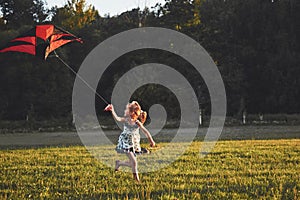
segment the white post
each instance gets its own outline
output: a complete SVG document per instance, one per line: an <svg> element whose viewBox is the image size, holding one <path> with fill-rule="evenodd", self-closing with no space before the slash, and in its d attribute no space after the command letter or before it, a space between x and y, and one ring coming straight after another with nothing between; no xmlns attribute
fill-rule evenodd
<svg viewBox="0 0 300 200"><path fill-rule="evenodd" d="M72 116L72 124L75 125L75 117L71 112Z"/></svg>
<svg viewBox="0 0 300 200"><path fill-rule="evenodd" d="M260 121L262 122L264 117L263 116L262 112L261 114L260 112L259 117Z"/></svg>
<svg viewBox="0 0 300 200"><path fill-rule="evenodd" d="M245 126L246 122L246 111L244 111L243 114L243 123Z"/></svg>
<svg viewBox="0 0 300 200"><path fill-rule="evenodd" d="M202 116L203 118L202 113L202 109L200 109L199 120L200 125L202 126L203 121Z"/></svg>

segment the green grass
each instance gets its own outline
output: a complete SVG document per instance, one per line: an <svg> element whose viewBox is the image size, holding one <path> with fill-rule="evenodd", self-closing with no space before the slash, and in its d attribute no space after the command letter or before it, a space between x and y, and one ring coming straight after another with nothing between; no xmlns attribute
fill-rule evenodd
<svg viewBox="0 0 300 200"><path fill-rule="evenodd" d="M260 140L222 141L218 142L212 153L203 159L198 158L201 142L194 142L188 151L170 166L155 173L141 174L141 184L135 184L130 173L121 172L117 174L110 168L102 164L96 159L83 147L49 148L17 150L0 150L0 199L300 199L300 139L291 140Z"/></svg>

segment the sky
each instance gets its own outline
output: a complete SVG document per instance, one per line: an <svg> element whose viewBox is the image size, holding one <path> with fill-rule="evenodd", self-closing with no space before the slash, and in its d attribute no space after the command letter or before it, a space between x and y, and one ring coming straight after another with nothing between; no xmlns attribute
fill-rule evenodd
<svg viewBox="0 0 300 200"><path fill-rule="evenodd" d="M146 6L145 5L150 8L156 5L156 3L160 3L164 4L165 0L87 0L88 5L92 4L98 10L100 15L103 16L106 14L108 14L111 16L117 15L129 10L131 10L138 7L144 8ZM66 4L67 0L46 0L48 7L51 7L57 5L58 7Z"/></svg>

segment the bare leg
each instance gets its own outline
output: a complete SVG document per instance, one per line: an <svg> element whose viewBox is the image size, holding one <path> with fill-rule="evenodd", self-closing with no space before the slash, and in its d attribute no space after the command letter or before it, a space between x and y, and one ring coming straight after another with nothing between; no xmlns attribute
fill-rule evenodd
<svg viewBox="0 0 300 200"><path fill-rule="evenodd" d="M134 179L138 182L140 181L138 174L137 165L137 160L133 152L131 152L125 155L129 156L128 157L130 161L133 175Z"/></svg>
<svg viewBox="0 0 300 200"><path fill-rule="evenodd" d="M131 162L129 161L123 161L117 160L115 166L115 171L119 171L119 167L122 166L131 167Z"/></svg>
<svg viewBox="0 0 300 200"><path fill-rule="evenodd" d="M133 152L131 152L126 154L129 159L129 161L123 161L117 160L116 162L115 171L119 171L119 167L122 166L131 167L132 169L133 176L136 181L139 182L140 180L138 175L137 164L137 160Z"/></svg>

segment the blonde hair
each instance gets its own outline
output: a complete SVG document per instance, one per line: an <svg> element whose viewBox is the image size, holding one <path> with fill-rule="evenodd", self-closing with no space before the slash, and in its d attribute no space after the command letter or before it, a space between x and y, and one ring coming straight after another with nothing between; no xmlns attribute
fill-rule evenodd
<svg viewBox="0 0 300 200"><path fill-rule="evenodd" d="M131 119L136 120L138 120L139 119L142 124L144 124L146 120L147 116L147 113L146 112L142 110L140 104L136 101L132 101L134 102L129 103L129 114L131 118Z"/></svg>
<svg viewBox="0 0 300 200"><path fill-rule="evenodd" d="M144 124L146 122L147 116L147 112L143 111L142 110L140 116L139 114L139 119L142 124Z"/></svg>

